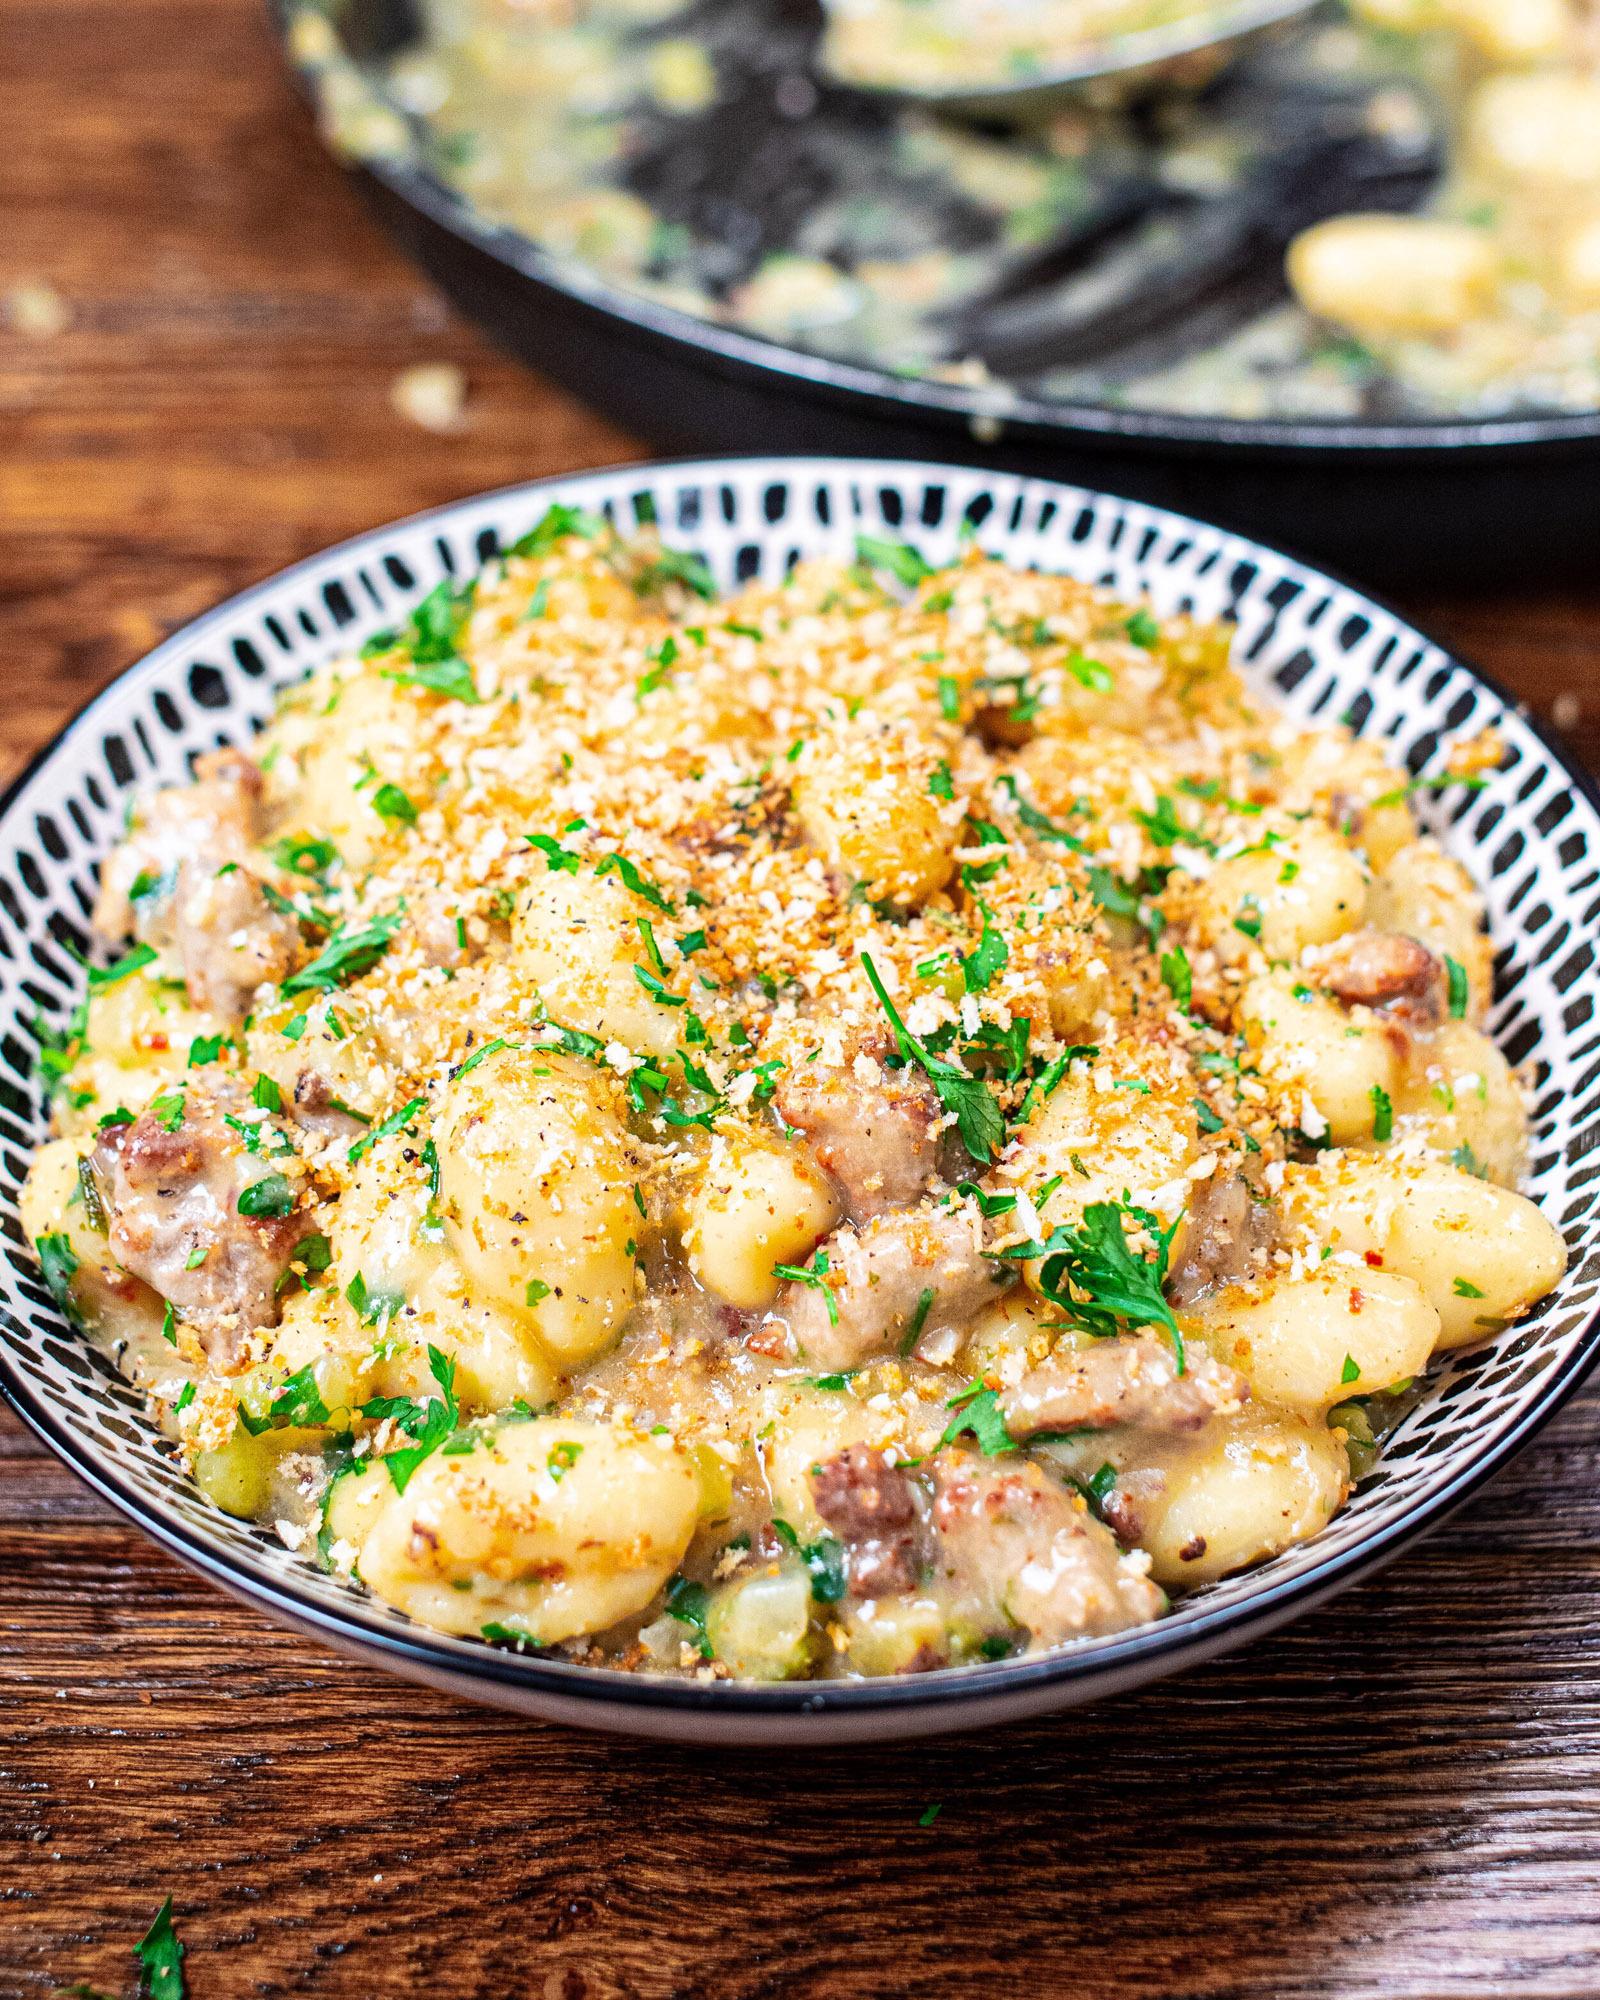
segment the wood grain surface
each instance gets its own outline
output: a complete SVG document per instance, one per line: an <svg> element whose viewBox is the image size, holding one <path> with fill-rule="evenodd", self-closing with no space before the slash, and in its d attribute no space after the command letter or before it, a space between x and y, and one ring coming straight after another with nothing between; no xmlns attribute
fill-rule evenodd
<svg viewBox="0 0 1600 2000"><path fill-rule="evenodd" d="M46 1995L72 1981L131 1995L134 1940L171 1893L196 2000L295 1995L477 2000L1026 1994L1143 2000L1600 1996L1600 1401L1590 1393L1450 1527L1371 1584L1233 1661L1052 1724L881 1752L709 1756L540 1729L391 1682L266 1624L156 1553L7 1420L0 1421L0 2000ZM0 295L45 282L70 316L57 333L0 329L0 751L14 767L90 693L167 631L226 594L345 534L478 487L640 455L638 447L487 348L384 243L319 149L275 64L254 0L0 0L0 66L11 128L0 148ZM1595 593L1408 606L1600 755ZM390 406L396 372L424 360L458 364L469 383L464 428L446 438L417 429Z"/></svg>

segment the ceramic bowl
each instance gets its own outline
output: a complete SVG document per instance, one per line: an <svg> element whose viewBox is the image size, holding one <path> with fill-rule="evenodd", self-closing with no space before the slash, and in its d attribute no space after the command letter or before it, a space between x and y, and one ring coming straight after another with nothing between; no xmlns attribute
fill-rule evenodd
<svg viewBox="0 0 1600 2000"><path fill-rule="evenodd" d="M1597 1349L1594 1306L1600 1259L1600 1024L1595 1017L1595 927L1600 908L1600 799L1589 779L1494 686L1370 598L1266 548L1170 512L1060 484L937 464L786 458L663 464L528 485L470 499L356 538L233 599L180 632L100 694L12 785L0 807L0 1383L22 1418L87 1482L172 1553L255 1606L377 1666L531 1716L705 1744L879 1740L965 1728L1065 1708L1171 1673L1255 1637L1381 1565L1473 1491L1572 1394ZM1238 664L1251 683L1305 722L1343 717L1415 774L1434 768L1446 739L1492 725L1505 736L1507 760L1481 793L1421 794L1421 812L1484 889L1499 950L1492 1032L1532 1079L1531 1192L1565 1233L1572 1257L1566 1278L1532 1317L1440 1367L1348 1508L1314 1541L1181 1600L1162 1622L1036 1657L879 1681L701 1685L529 1658L423 1629L351 1586L293 1559L270 1531L223 1515L197 1492L127 1386L55 1310L21 1241L16 1194L47 1117L32 1071L38 1016L60 1023L77 1002L83 975L65 946L83 943L98 862L119 835L130 794L184 778L194 753L251 737L286 684L400 615L446 573L469 574L559 498L612 516L623 529L653 516L670 542L700 550L722 582L779 574L800 555L851 551L857 530L911 539L935 562L951 555L964 520L997 555L1151 597L1157 610L1236 620Z"/></svg>

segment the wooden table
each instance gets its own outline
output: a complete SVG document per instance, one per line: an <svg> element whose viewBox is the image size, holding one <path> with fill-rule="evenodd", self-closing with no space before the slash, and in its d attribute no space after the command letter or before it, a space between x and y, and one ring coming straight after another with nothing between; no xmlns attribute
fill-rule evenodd
<svg viewBox="0 0 1600 2000"><path fill-rule="evenodd" d="M0 1422L0 2000L79 1980L131 1993L131 1945L166 1894L175 1896L195 2000L291 1995L487 2000L891 1994L1194 1997L1600 1995L1600 1396L1589 1394L1452 1526L1373 1583L1232 1662L1053 1724L875 1754L709 1756L562 1734L416 1692L277 1630L180 1569L94 1500L10 1421ZM0 745L16 765L100 684L204 606L340 536L477 487L638 456L637 446L489 349L388 248L319 149L276 67L253 0L0 0L9 135L0 150L0 288L46 280L71 314L60 333L0 332L0 646L7 681ZM1576 709L1595 674L1600 593L1410 607L1600 753L1600 716ZM441 438L397 416L388 399L396 372L425 359L459 364L470 383L465 428Z"/></svg>

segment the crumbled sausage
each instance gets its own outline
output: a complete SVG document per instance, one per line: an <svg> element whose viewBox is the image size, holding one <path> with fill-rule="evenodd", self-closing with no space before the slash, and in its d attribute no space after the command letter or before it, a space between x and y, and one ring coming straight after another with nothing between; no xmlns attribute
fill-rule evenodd
<svg viewBox="0 0 1600 2000"><path fill-rule="evenodd" d="M273 1169L224 1120L251 1111L250 1097L232 1076L187 1082L173 1129L150 1107L129 1125L107 1128L95 1150L94 1169L105 1200L110 1250L122 1265L172 1303L197 1332L212 1362L225 1369L237 1365L252 1332L276 1324L280 1314L278 1287L305 1229L302 1217L240 1214L239 1196Z"/></svg>
<svg viewBox="0 0 1600 2000"><path fill-rule="evenodd" d="M846 1547L850 1594L861 1599L911 1590L919 1577L919 1516L915 1487L909 1474L891 1465L882 1452L865 1445L853 1445L812 1470L811 1479L817 1514Z"/></svg>
<svg viewBox="0 0 1600 2000"><path fill-rule="evenodd" d="M791 1282L780 1297L775 1311L786 1320L801 1356L811 1365L831 1369L852 1368L898 1344L919 1318L923 1327L964 1324L1009 1276L984 1254L978 1226L967 1209L906 1209L877 1217L860 1228L845 1224L823 1242L827 1275L813 1282Z"/></svg>
<svg viewBox="0 0 1600 2000"><path fill-rule="evenodd" d="M1344 1004L1387 1010L1414 1024L1427 1025L1437 1022L1443 1014L1444 969L1437 956L1414 938L1364 927L1330 946L1319 971L1321 984Z"/></svg>
<svg viewBox="0 0 1600 2000"><path fill-rule="evenodd" d="M1179 1374L1176 1352L1168 1341L1150 1332L1097 1341L1083 1349L1061 1349L1001 1396L1001 1407L1011 1436L1022 1439L1038 1431L1097 1430L1120 1426L1167 1433L1199 1430L1215 1416L1234 1412L1248 1399L1248 1386L1237 1372L1217 1362L1191 1341L1187 1347L1183 1372Z"/></svg>
<svg viewBox="0 0 1600 2000"><path fill-rule="evenodd" d="M1170 1301L1179 1308L1190 1308L1223 1286L1247 1278L1273 1244L1274 1212L1268 1205L1254 1198L1247 1182L1237 1174L1216 1173L1196 1185L1190 1201L1180 1253L1172 1266L1166 1288Z"/></svg>
<svg viewBox="0 0 1600 2000"><path fill-rule="evenodd" d="M1031 1461L986 1462L963 1452L945 1451L934 1460L936 1563L952 1594L958 1618L997 1633L1021 1628L1034 1651L1078 1637L1107 1634L1150 1621L1164 1608L1164 1593L1148 1579L1142 1558L1122 1555L1111 1532Z"/></svg>

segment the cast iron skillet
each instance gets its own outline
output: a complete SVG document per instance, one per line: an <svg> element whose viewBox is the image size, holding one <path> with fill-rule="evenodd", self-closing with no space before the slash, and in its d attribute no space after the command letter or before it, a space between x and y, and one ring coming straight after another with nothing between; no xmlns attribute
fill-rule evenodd
<svg viewBox="0 0 1600 2000"><path fill-rule="evenodd" d="M1041 476L1065 477L1203 515L1388 586L1531 583L1592 576L1600 533L1600 411L1453 421L1244 420L1013 397L1002 420L980 390L848 363L695 317L548 256L522 234L488 220L417 163L379 158L346 164L385 226L443 290L508 349L574 391L607 417L665 449L943 456ZM365 51L398 46L415 31L412 0L352 0L352 31ZM279 36L286 36L294 0L267 0Z"/></svg>

